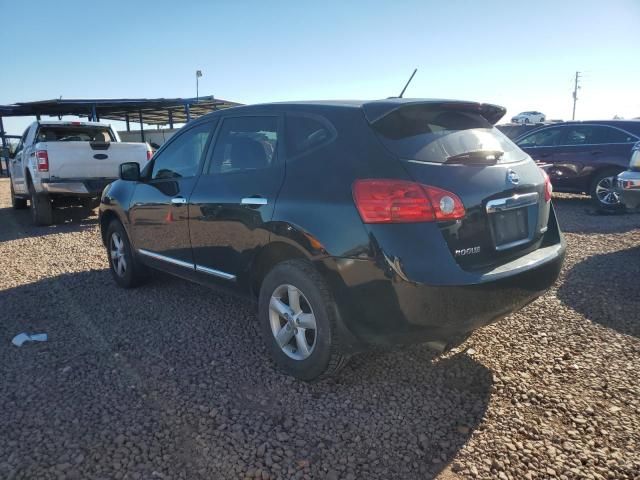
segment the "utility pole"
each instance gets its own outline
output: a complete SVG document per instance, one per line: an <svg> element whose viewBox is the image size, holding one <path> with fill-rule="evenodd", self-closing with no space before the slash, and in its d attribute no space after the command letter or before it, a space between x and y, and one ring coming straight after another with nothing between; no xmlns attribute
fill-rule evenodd
<svg viewBox="0 0 640 480"><path fill-rule="evenodd" d="M201 70L197 70L196 73L196 103L198 103L199 99L199 78L203 76L203 74Z"/></svg>
<svg viewBox="0 0 640 480"><path fill-rule="evenodd" d="M582 88L579 86L580 72L576 70L575 77L575 81L573 95L573 109L572 120L575 120L575 114L577 98L577 93L579 88Z"/></svg>

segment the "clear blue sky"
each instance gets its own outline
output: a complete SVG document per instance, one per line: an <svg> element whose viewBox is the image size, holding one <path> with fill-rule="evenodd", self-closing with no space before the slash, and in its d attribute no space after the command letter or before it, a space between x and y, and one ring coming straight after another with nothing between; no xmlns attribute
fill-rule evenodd
<svg viewBox="0 0 640 480"><path fill-rule="evenodd" d="M578 119L640 116L640 0L577 1L541 0L519 1L293 1L85 1L0 0L0 47L3 51L0 81L0 104L54 98L195 97L195 69L203 69L199 93L246 103L286 100L356 98L367 99L397 95L414 67L420 69L405 96L466 99L497 103L507 107L509 116L532 108L545 112L549 118L570 118L574 72L584 71L577 112ZM5 119L6 131L19 133L31 119Z"/></svg>

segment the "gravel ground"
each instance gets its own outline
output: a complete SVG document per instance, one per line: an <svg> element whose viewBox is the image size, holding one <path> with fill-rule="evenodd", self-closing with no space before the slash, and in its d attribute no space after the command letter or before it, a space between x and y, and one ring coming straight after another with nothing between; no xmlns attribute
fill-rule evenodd
<svg viewBox="0 0 640 480"><path fill-rule="evenodd" d="M640 324L637 286L640 275L640 215L597 216L591 213L587 199L569 196L556 197L557 210L569 244L567 262L557 287L519 313L474 334L462 347L439 358L420 346L394 351L377 351L356 357L337 378L314 384L296 382L275 370L261 345L252 307L239 298L159 274L147 285L131 292L116 288L109 274L94 215L84 219L80 212L67 212L56 227L30 227L28 212L9 209L7 179L0 180L0 340L0 478L143 479L307 478L334 479L584 478L601 479L640 478ZM49 341L16 348L8 342L21 331L49 333Z"/></svg>

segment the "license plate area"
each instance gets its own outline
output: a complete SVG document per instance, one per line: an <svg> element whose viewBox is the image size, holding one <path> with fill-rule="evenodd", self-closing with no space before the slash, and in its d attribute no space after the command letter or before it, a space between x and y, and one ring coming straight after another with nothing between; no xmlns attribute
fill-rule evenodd
<svg viewBox="0 0 640 480"><path fill-rule="evenodd" d="M508 249L523 244L527 243L532 240L532 233L534 229L530 227L531 222L529 217L537 210L538 198L538 193L534 192L529 194L515 195L511 197L489 201L486 208L496 251Z"/></svg>
<svg viewBox="0 0 640 480"><path fill-rule="evenodd" d="M528 218L528 214L527 207L498 212L491 215L490 218L496 249L500 250L512 247L525 242L529 241Z"/></svg>

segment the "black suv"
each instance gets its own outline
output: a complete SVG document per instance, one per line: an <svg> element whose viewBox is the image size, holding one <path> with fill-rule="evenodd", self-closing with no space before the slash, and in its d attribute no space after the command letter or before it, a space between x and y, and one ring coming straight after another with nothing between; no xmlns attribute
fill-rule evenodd
<svg viewBox="0 0 640 480"><path fill-rule="evenodd" d="M463 341L473 330L501 318L531 302L555 282L561 267L565 246L551 203L551 182L528 156L492 125L505 114L502 106L451 101L391 99L367 102L314 102L255 105L214 112L188 124L157 152L141 173L136 162L121 165L121 179L105 188L100 209L100 225L114 279L122 287L133 287L143 279L149 266L198 282L234 286L257 297L259 327L275 361L288 373L307 381L338 370L350 355L369 346L425 342L442 351Z"/></svg>

